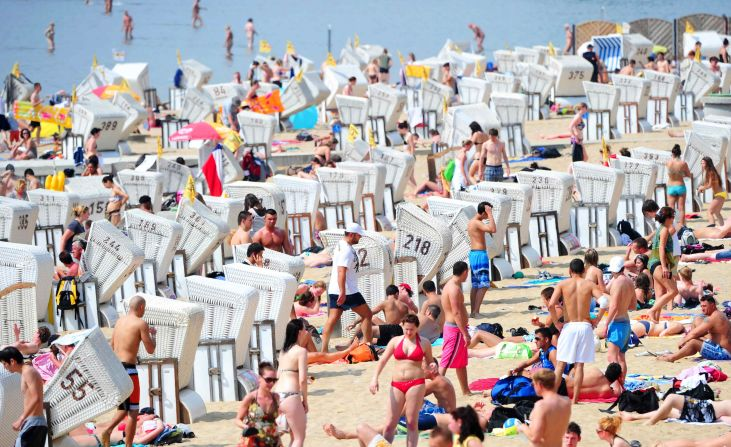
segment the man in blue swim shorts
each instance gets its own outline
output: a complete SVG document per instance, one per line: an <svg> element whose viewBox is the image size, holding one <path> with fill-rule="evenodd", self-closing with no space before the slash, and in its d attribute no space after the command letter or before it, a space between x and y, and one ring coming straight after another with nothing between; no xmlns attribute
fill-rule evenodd
<svg viewBox="0 0 731 447"><path fill-rule="evenodd" d="M622 384L627 371L625 354L629 346L631 327L628 310L635 296L633 282L624 273L624 257L615 255L610 261L608 270L612 275L610 290L609 305L607 313L607 319L608 323L605 335L607 342L607 357L609 363L618 363L622 369L622 375L619 380Z"/></svg>
<svg viewBox="0 0 731 447"><path fill-rule="evenodd" d="M492 212L492 205L487 202L480 202L477 207L477 212L473 218L469 221L467 228L470 239L471 250L469 256L472 289L470 293L470 317L474 317L478 316L481 304L487 291L490 287L490 260L487 251L485 235L496 233L496 224Z"/></svg>
<svg viewBox="0 0 731 447"><path fill-rule="evenodd" d="M659 357L657 359L671 362L699 353L703 358L716 361L725 360L731 360L731 324L725 314L717 308L714 296L701 296L700 301L701 309L706 318L702 320L697 319L692 330L685 335L679 344L679 352Z"/></svg>

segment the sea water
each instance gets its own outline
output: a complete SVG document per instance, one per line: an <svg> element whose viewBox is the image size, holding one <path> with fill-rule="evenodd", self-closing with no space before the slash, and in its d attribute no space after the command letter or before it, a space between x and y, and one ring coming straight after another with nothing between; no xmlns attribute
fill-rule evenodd
<svg viewBox="0 0 731 447"><path fill-rule="evenodd" d="M112 53L124 54L125 62L149 62L152 87L157 87L159 96L165 99L176 68L176 49L180 50L183 59L194 58L213 69L213 82L228 82L236 70L244 76L256 52L252 53L246 49L245 21L252 17L260 37L269 41L275 55L282 57L287 40L293 42L297 52L319 64L326 58L328 47L328 26L331 30L332 51L336 59L347 39L358 35L361 43L379 44L388 48L398 66L397 50L404 55L413 51L418 59L435 55L448 37L457 42L472 42L472 32L466 27L469 22L476 22L486 32L485 47L490 61L494 50L517 46L545 45L551 40L559 52L565 44L563 24L599 19L620 22L649 17L669 19L700 12L715 14L730 13L728 0L706 0L702 2L674 0L617 0L613 1L561 0L554 2L538 0L368 0L364 1L348 0L202 0L204 27L192 29L192 0L115 0L111 17L104 15L104 0L101 0L26 0L0 0L0 73L3 78L15 62L20 62L21 70L33 81L43 81L45 96L62 89L69 91L88 74L94 54L99 62L111 68L116 63ZM123 11L128 9L134 20L134 39L129 43L123 42L122 19ZM52 55L47 52L44 30L52 19L56 24L56 51ZM233 59L226 60L224 45L224 27L230 24L234 34Z"/></svg>

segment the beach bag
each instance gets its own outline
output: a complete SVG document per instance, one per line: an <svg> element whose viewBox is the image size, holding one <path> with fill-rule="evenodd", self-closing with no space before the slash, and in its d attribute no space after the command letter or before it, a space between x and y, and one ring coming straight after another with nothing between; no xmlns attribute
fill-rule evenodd
<svg viewBox="0 0 731 447"><path fill-rule="evenodd" d="M502 326L498 323L480 323L476 328L483 331L488 332L500 338L504 338L503 334L503 330Z"/></svg>
<svg viewBox="0 0 731 447"><path fill-rule="evenodd" d="M455 168L455 161L456 160L452 159L447 162L447 163L444 169L443 177L449 182L451 182L454 174Z"/></svg>
<svg viewBox="0 0 731 447"><path fill-rule="evenodd" d="M261 181L262 177L262 172L261 165L257 161L254 156L250 151L244 153L241 165L245 175L245 180L252 181Z"/></svg>
<svg viewBox="0 0 731 447"><path fill-rule="evenodd" d="M559 151L556 148L552 147L548 147L550 148L546 148L542 151L541 152L540 156L545 159L555 158L559 158L561 155Z"/></svg>
<svg viewBox="0 0 731 447"><path fill-rule="evenodd" d="M680 239L683 245L699 245L700 243L696 236L694 234L693 230L686 227L684 227L679 230Z"/></svg>
<svg viewBox="0 0 731 447"><path fill-rule="evenodd" d="M525 420L515 408L502 406L498 406L494 408L492 413L488 421L487 428L487 432L492 432L493 429L498 428L502 428L507 420L512 419L518 419L522 422L525 422Z"/></svg>
<svg viewBox="0 0 731 447"><path fill-rule="evenodd" d="M491 396L493 403L500 404L505 404L514 403L523 400L532 400L534 401L539 399L532 384L531 379L523 376L510 376L499 380L494 386L491 392Z"/></svg>
<svg viewBox="0 0 731 447"><path fill-rule="evenodd" d="M365 343L355 347L347 357L348 361L352 364L365 362L378 361L378 356L373 346Z"/></svg>
<svg viewBox="0 0 731 447"><path fill-rule="evenodd" d="M715 400L715 394L712 388L706 383L702 383L698 384L695 388L688 390L680 391L679 387L674 382L674 386L669 389L663 396L663 400L667 398L671 394L676 394L685 396L700 400Z"/></svg>
<svg viewBox="0 0 731 447"><path fill-rule="evenodd" d="M600 410L608 413L612 413L614 408L618 406L620 411L641 413L642 414L657 410L659 407L659 400L654 388L648 388L632 391L626 390L621 393L613 404L607 410Z"/></svg>
<svg viewBox="0 0 731 447"><path fill-rule="evenodd" d="M527 359L531 358L533 354L532 351L527 343L523 343L501 342L498 346L496 355L495 357L499 359Z"/></svg>

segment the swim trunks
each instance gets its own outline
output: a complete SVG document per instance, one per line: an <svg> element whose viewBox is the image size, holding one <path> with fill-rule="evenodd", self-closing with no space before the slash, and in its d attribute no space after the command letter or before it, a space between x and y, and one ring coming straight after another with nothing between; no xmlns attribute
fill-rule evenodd
<svg viewBox="0 0 731 447"><path fill-rule="evenodd" d="M710 400L699 400L686 396L685 398L684 405L682 409L680 419L687 422L706 423L713 423L716 419L715 410Z"/></svg>
<svg viewBox="0 0 731 447"><path fill-rule="evenodd" d="M133 384L133 390L129 397L124 402L118 406L118 410L129 411L135 411L139 410L140 394L140 387L137 368L135 364L133 364L122 362L122 364L130 378Z"/></svg>
<svg viewBox="0 0 731 447"><path fill-rule="evenodd" d="M487 165L485 167L485 172L484 176L486 181L500 182L504 180L504 173L503 166L499 165L495 166Z"/></svg>
<svg viewBox="0 0 731 447"><path fill-rule="evenodd" d="M403 330L402 326L395 324L387 324L378 326L379 332L379 336L376 342L376 346L386 346L391 339L397 336L403 335Z"/></svg>
<svg viewBox="0 0 731 447"><path fill-rule="evenodd" d="M595 361L595 355L594 336L591 323L585 322L571 322L565 324L559 336L557 350L557 360L566 363L590 363Z"/></svg>
<svg viewBox="0 0 731 447"><path fill-rule="evenodd" d="M607 335L607 342L619 347L621 353L625 353L628 349L631 330L631 326L629 320L614 320L609 325Z"/></svg>
<svg viewBox="0 0 731 447"><path fill-rule="evenodd" d="M680 196L685 195L687 191L685 185L672 185L667 187L667 194L671 196Z"/></svg>
<svg viewBox="0 0 731 447"><path fill-rule="evenodd" d="M467 344L458 327L453 323L445 323L443 330L443 339L444 339L440 361L440 367L445 368L464 368L468 365L467 350Z"/></svg>
<svg viewBox="0 0 731 447"><path fill-rule="evenodd" d="M702 345L701 349L700 354L703 358L710 360L731 360L731 354L726 349L715 343L709 340L705 340Z"/></svg>
<svg viewBox="0 0 731 447"><path fill-rule="evenodd" d="M473 289L486 288L490 289L490 260L486 250L470 250L469 259L471 271L471 283Z"/></svg>
<svg viewBox="0 0 731 447"><path fill-rule="evenodd" d="M418 417L418 430L423 431L430 430L436 426L437 422L434 414L446 414L446 410L428 400L424 400L422 407L419 412ZM399 425L405 428L407 425L406 417L401 417L399 421Z"/></svg>
<svg viewBox="0 0 731 447"><path fill-rule="evenodd" d="M48 431L47 423L44 416L30 416L24 420L24 421L18 436L14 445L16 447L35 447L45 445Z"/></svg>
<svg viewBox="0 0 731 447"><path fill-rule="evenodd" d="M331 309L335 309L350 310L361 305L367 304L360 292L348 295L346 296L345 302L341 305L337 305L338 295L336 294L329 294L329 305Z"/></svg>

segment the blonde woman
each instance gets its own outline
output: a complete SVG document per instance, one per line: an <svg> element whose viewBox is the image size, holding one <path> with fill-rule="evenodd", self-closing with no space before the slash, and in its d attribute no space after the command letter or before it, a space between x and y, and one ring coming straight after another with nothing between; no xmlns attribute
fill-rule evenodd
<svg viewBox="0 0 731 447"><path fill-rule="evenodd" d="M81 205L77 205L73 210L74 218L64 232L61 238L60 245L64 251L71 253L73 240L76 235L85 233L84 222L89 219L89 207Z"/></svg>
<svg viewBox="0 0 731 447"><path fill-rule="evenodd" d="M600 419L596 432L599 439L606 442L611 447L630 447L630 443L619 435L618 433L622 423L620 416L607 416Z"/></svg>
<svg viewBox="0 0 731 447"><path fill-rule="evenodd" d="M697 188L698 193L701 194L705 191L710 189L713 193L713 197L708 206L708 217L710 225L721 227L724 225L724 220L721 214L721 210L727 197L727 193L723 188L723 182L710 157L703 157L701 161L701 165L703 172L704 184Z"/></svg>

